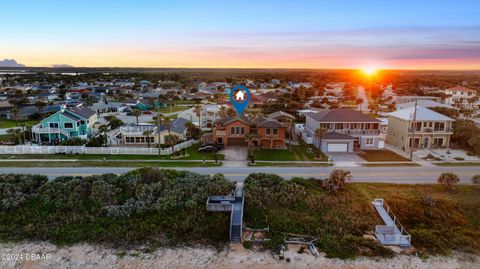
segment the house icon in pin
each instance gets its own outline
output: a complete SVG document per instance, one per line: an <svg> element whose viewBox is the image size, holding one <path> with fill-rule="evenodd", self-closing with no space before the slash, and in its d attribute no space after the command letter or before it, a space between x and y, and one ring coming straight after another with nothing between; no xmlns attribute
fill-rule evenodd
<svg viewBox="0 0 480 269"><path fill-rule="evenodd" d="M237 101L241 101L239 100L243 101L245 97L245 93L242 91L240 90L236 92L235 94L235 98Z"/></svg>

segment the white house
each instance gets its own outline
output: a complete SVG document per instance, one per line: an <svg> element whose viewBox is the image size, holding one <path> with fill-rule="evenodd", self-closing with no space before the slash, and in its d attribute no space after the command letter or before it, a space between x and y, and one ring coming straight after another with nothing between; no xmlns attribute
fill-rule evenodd
<svg viewBox="0 0 480 269"><path fill-rule="evenodd" d="M220 113L220 109L221 105L211 104L203 104L201 109L200 116L200 120L201 128L209 128L213 127L213 123L218 119L221 118ZM199 119L194 110L194 108L191 108L180 112L177 116L179 118L187 119L197 126L198 126Z"/></svg>
<svg viewBox="0 0 480 269"><path fill-rule="evenodd" d="M477 90L469 89L463 86L456 86L451 88L446 89L443 91L447 96L445 100L445 103L452 106L455 106L462 109L477 109L480 104L477 98L476 100Z"/></svg>

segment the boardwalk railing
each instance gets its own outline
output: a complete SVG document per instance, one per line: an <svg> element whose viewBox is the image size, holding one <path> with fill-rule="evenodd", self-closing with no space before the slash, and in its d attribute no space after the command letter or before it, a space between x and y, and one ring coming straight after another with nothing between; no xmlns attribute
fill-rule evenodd
<svg viewBox="0 0 480 269"><path fill-rule="evenodd" d="M411 242L411 236L404 228L397 218L393 213L390 208L382 198L376 198L373 202L374 206L380 206L383 210L377 209L378 212L384 221L386 225L377 225L375 229L376 236L382 244L388 244L393 243L403 245L410 246ZM382 216L382 212L380 212L384 210L387 216Z"/></svg>
<svg viewBox="0 0 480 269"><path fill-rule="evenodd" d="M141 155L158 155L158 148L121 147L96 147L74 146L49 146L27 145L18 145L14 146L0 146L0 154L97 154L114 155L118 154ZM173 152L171 147L165 148L160 150L160 155L168 155L189 147L198 142L198 140L189 140L178 144L173 147Z"/></svg>

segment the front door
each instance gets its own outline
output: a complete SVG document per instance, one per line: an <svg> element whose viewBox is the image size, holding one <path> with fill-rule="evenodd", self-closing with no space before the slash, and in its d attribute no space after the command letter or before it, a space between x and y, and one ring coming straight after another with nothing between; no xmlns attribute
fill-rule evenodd
<svg viewBox="0 0 480 269"><path fill-rule="evenodd" d="M429 148L429 138L427 137L425 137L423 143L423 147L427 148L428 146Z"/></svg>

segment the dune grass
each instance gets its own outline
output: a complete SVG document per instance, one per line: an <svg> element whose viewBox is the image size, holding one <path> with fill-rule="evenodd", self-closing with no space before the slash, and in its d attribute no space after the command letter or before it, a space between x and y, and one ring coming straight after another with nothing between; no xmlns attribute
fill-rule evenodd
<svg viewBox="0 0 480 269"><path fill-rule="evenodd" d="M321 181L316 180L294 179L286 183L281 181L262 185L262 181L275 176L264 175L246 180L245 189L247 194L245 220L247 227L270 227L270 236L272 240L267 247L275 248L284 238L283 233L295 233L318 237L317 246L330 257L351 258L358 256L392 256L391 252L364 236L374 234L375 225L383 225L371 203L374 198L384 198L402 224L412 236L412 243L420 255L448 255L455 251L480 254L480 195L480 191L471 186L457 186L455 191L447 191L440 185L406 185L357 183L347 184L346 190L336 193L329 193L321 188ZM289 184L289 186L279 186L283 184ZM282 194L276 196L273 192Z"/></svg>

